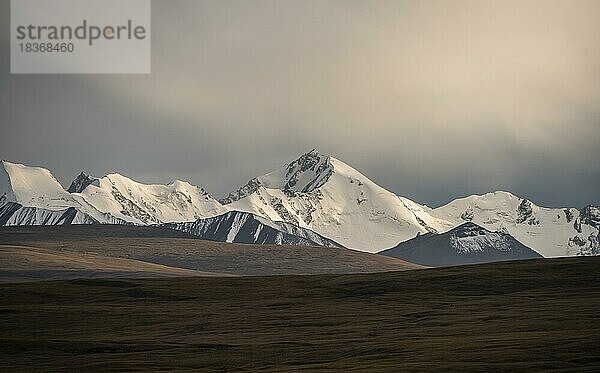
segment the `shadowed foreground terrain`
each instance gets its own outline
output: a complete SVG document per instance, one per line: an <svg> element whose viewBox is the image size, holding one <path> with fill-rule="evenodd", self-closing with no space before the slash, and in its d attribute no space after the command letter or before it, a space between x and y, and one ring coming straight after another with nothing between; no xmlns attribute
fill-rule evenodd
<svg viewBox="0 0 600 373"><path fill-rule="evenodd" d="M441 370L514 370L551 369L577 371L600 371L600 257L537 260L377 274L216 278L182 278L138 280L92 279L0 285L0 371L178 370L232 371L366 370L370 371Z"/></svg>
<svg viewBox="0 0 600 373"><path fill-rule="evenodd" d="M187 276L222 275L256 275L362 273L396 271L422 268L424 267L398 259L346 249L287 245L261 245L235 244L202 240L185 233L157 227L98 225L74 225L70 226L25 226L0 228L0 282L48 279L69 279L75 277L136 277L140 278L172 276L180 276L187 271ZM50 254L57 260L51 261ZM116 262L123 264L117 267Z"/></svg>
<svg viewBox="0 0 600 373"><path fill-rule="evenodd" d="M19 282L39 280L52 280L59 279L128 277L135 278L211 276L225 276L227 274L197 271L173 267L133 260L92 254L60 251L20 246L9 246L0 244L0 282Z"/></svg>

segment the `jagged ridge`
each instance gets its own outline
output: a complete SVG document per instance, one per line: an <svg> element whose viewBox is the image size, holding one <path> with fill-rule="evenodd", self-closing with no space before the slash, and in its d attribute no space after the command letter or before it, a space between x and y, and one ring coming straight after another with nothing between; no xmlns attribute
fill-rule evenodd
<svg viewBox="0 0 600 373"><path fill-rule="evenodd" d="M87 175L82 171L72 182L67 190L70 193L78 193L82 192L85 188L91 184L93 184L97 187L99 187L99 179L91 177Z"/></svg>

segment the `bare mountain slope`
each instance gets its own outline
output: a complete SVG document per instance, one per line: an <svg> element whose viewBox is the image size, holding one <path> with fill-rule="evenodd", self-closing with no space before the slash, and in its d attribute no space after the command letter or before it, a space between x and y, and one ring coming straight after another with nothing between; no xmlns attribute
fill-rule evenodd
<svg viewBox="0 0 600 373"><path fill-rule="evenodd" d="M508 234L499 232L491 232L473 223L467 222L443 234L430 234L420 235L397 246L379 253L383 255L393 257L428 266L443 266L471 264L511 260L542 258L540 254L523 245Z"/></svg>

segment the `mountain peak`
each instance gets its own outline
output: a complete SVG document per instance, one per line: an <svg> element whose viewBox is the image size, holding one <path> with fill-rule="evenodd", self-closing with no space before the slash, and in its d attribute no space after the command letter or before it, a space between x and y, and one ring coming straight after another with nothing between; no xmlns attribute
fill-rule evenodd
<svg viewBox="0 0 600 373"><path fill-rule="evenodd" d="M176 180L168 184L144 184L117 173L112 173L93 181L96 188L84 188L81 193L81 197L101 212L109 213L121 219L137 224L150 224L170 222L192 221L202 217L209 217L228 211L202 188L193 185L188 182ZM81 179L86 182L84 178L85 174Z"/></svg>
<svg viewBox="0 0 600 373"><path fill-rule="evenodd" d="M514 194L510 192L501 190L495 190L497 191L490 192L480 195L473 195L469 197L471 197L479 199L483 199L494 200L498 201L501 200L521 200L522 198L517 196Z"/></svg>
<svg viewBox="0 0 600 373"><path fill-rule="evenodd" d="M298 157L297 161L298 160L305 157L324 157L328 156L318 151L317 148L312 148L312 149L307 152L306 152L299 157Z"/></svg>
<svg viewBox="0 0 600 373"><path fill-rule="evenodd" d="M117 172L113 172L106 175L106 177L110 179L111 178L123 179L133 181L133 180L128 177L121 174Z"/></svg>
<svg viewBox="0 0 600 373"><path fill-rule="evenodd" d="M39 167L38 167L23 165L25 164L12 162L6 160L2 160L2 165L4 169L10 169L8 168L17 169L43 169Z"/></svg>
<svg viewBox="0 0 600 373"><path fill-rule="evenodd" d="M497 261L541 258L541 255L518 241L509 234L502 232L492 232L472 222L467 222L447 232L435 235L421 235L401 243L394 248L382 251L378 254L399 258L427 266L440 266L481 263Z"/></svg>
<svg viewBox="0 0 600 373"><path fill-rule="evenodd" d="M14 188L31 190L32 192L36 190L46 191L51 190L63 190L63 188L50 171L44 168L29 166L18 163L13 163L6 161L2 161L2 166L8 177L9 184Z"/></svg>
<svg viewBox="0 0 600 373"><path fill-rule="evenodd" d="M79 206L56 179L49 170L41 167L34 167L21 164L3 161L0 176L0 196L3 196L3 202L14 202L27 207L36 207L53 210L57 210L69 207Z"/></svg>
<svg viewBox="0 0 600 373"><path fill-rule="evenodd" d="M81 193L85 188L91 184L98 186L98 179L93 177L88 176L83 170L72 182L67 190L70 193Z"/></svg>
<svg viewBox="0 0 600 373"><path fill-rule="evenodd" d="M508 235L504 232L493 232L475 223L469 221L462 224L458 226L451 230L454 236L463 238L465 237L469 237L480 236L495 233L499 235Z"/></svg>
<svg viewBox="0 0 600 373"><path fill-rule="evenodd" d="M286 164L281 168L269 173L250 180L244 186L237 190L230 193L227 197L220 200L221 204L228 204L241 199L253 193L261 187L272 189L278 189L288 193L309 193L320 187L328 181L330 177L334 172L334 167L331 161L332 158L319 152L314 148L291 162Z"/></svg>
<svg viewBox="0 0 600 373"><path fill-rule="evenodd" d="M281 189L285 191L301 192L306 193L318 188L326 182L334 171L330 157L320 153L315 149L304 154L292 162L285 165L283 169L275 171L260 178L261 183L267 187Z"/></svg>

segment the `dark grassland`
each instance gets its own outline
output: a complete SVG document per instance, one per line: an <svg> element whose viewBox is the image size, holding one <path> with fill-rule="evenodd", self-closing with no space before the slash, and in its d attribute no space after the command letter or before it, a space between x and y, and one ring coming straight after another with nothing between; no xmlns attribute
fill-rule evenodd
<svg viewBox="0 0 600 373"><path fill-rule="evenodd" d="M443 370L447 371L534 370L600 371L600 258L572 258L568 259L538 260L378 274L220 278L184 278L137 280L75 280L0 285L0 371L130 371L169 370L238 371L361 370L370 371Z"/></svg>

